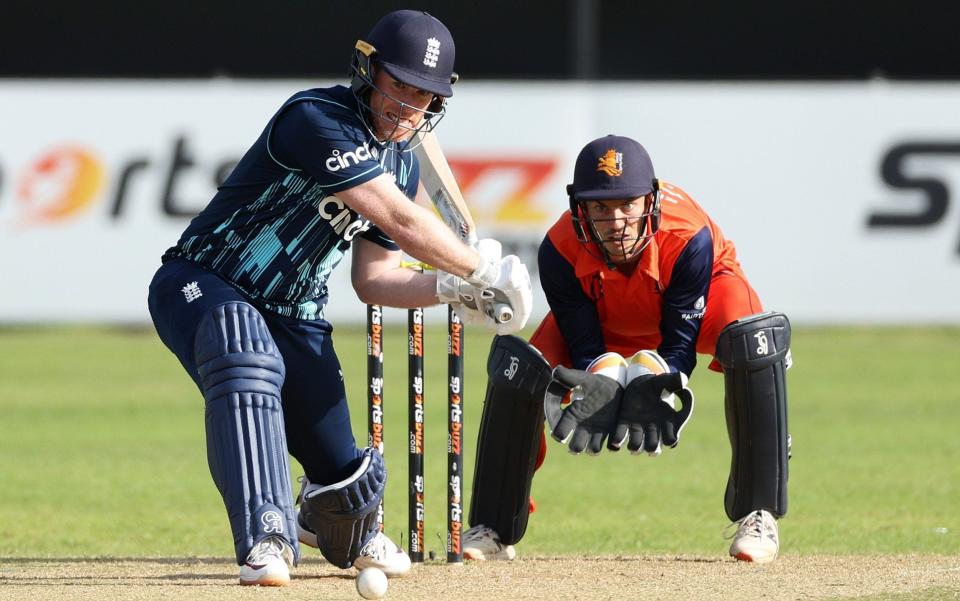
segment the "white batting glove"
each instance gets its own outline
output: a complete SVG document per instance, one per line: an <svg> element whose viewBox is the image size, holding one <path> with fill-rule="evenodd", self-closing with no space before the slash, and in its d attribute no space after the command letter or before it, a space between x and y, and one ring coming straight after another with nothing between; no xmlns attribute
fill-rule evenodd
<svg viewBox="0 0 960 601"><path fill-rule="evenodd" d="M486 288L494 284L499 276L502 253L502 246L500 242L494 239L487 238L479 240L474 247L480 255L480 261L476 269L468 276L464 278L465 282L479 289Z"/></svg>
<svg viewBox="0 0 960 601"><path fill-rule="evenodd" d="M489 326L493 319L476 308L460 303L450 303L451 307L458 316L463 324L468 325L478 325Z"/></svg>
<svg viewBox="0 0 960 601"><path fill-rule="evenodd" d="M482 239L477 242L474 248L480 256L480 264L471 276L463 278L444 271L437 271L437 293L440 303L460 303L477 310L476 291L487 287L494 282L499 274L499 267L502 256L502 246L500 242L494 239ZM474 277L479 271L486 282L482 279ZM479 282L484 284L479 286L474 283Z"/></svg>
<svg viewBox="0 0 960 601"><path fill-rule="evenodd" d="M527 269L516 255L509 255L500 261L500 273L494 284L481 290L468 286L469 290L464 293L464 298L471 298L472 302L462 302L459 309L455 308L464 323L482 323L500 335L506 335L516 333L526 325L532 310L532 287Z"/></svg>

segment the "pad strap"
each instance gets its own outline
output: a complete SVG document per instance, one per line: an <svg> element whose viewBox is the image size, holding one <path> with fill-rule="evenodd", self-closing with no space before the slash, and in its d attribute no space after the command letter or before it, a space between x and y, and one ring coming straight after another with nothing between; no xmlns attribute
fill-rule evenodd
<svg viewBox="0 0 960 601"><path fill-rule="evenodd" d="M363 450L360 466L351 476L340 482L325 486L311 484L302 493L301 516L310 530L317 535L319 548L324 557L333 564L341 568L351 567L365 545L379 532L378 509L384 493L386 480L386 470L382 455L372 447Z"/></svg>

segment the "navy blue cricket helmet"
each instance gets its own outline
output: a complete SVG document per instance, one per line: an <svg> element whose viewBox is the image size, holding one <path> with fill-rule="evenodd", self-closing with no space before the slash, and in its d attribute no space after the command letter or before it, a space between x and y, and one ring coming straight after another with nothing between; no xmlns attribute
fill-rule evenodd
<svg viewBox="0 0 960 601"><path fill-rule="evenodd" d="M376 23L365 38L357 41L351 64L351 86L362 107L367 111L371 110L366 100L369 90L374 87L373 78L374 69L381 68L396 80L408 85L431 92L436 96L424 112L424 124L431 130L444 112L446 100L453 95L452 85L459 79L454 69L455 45L451 33L443 23L425 11L397 10L387 14Z"/></svg>
<svg viewBox="0 0 960 601"><path fill-rule="evenodd" d="M649 153L639 142L624 136L608 135L589 142L581 151L576 159L573 182L566 187L568 195L572 222L579 241L605 261L611 268L615 267L615 261L604 245L607 241L598 230L598 220L589 216L584 203L592 201L620 200L644 198L643 213L637 217L641 220L639 235L627 244L621 244L622 256L629 257L638 256L650 242L660 225L660 202L659 185Z"/></svg>

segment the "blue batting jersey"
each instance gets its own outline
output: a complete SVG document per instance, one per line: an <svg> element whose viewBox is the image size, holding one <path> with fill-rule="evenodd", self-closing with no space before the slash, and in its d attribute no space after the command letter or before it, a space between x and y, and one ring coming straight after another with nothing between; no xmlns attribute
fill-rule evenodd
<svg viewBox="0 0 960 601"><path fill-rule="evenodd" d="M412 152L399 152L395 144L377 143L362 121L359 107L350 89L343 86L302 91L292 96L269 121L256 143L248 150L205 209L187 227L177 244L165 253L163 259L184 258L220 275L265 309L284 315L305 319L321 319L327 298L327 280L357 235L392 250L398 250L396 243L377 227L334 196L339 191L352 188L385 173L392 174L398 187L411 199L415 197L419 179L419 166Z"/></svg>

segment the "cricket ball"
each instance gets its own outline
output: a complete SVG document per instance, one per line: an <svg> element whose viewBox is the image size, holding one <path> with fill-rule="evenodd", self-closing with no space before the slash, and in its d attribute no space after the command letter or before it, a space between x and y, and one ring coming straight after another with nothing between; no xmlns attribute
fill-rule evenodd
<svg viewBox="0 0 960 601"><path fill-rule="evenodd" d="M356 586L357 590L362 597L370 600L383 598L387 592L388 586L388 580L383 571L375 567L362 569L356 577Z"/></svg>

